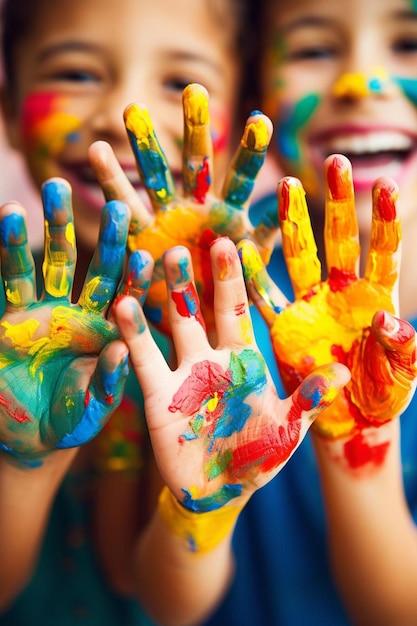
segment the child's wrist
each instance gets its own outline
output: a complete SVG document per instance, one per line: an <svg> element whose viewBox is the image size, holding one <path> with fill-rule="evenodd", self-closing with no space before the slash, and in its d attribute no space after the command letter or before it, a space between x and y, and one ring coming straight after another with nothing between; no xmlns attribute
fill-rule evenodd
<svg viewBox="0 0 417 626"><path fill-rule="evenodd" d="M200 513L189 510L178 501L166 485L160 494L158 504L158 511L165 525L173 535L180 539L186 549L197 554L204 554L209 552L222 542L232 531L244 505L229 504L214 510Z"/></svg>

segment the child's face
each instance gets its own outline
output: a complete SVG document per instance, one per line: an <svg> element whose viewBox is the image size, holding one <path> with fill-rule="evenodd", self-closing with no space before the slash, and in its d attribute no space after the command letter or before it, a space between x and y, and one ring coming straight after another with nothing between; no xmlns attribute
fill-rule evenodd
<svg viewBox="0 0 417 626"><path fill-rule="evenodd" d="M265 35L267 43L263 58L263 79L264 110L275 122L275 148L284 172L300 177L307 191L311 210L322 210L322 166L324 158L332 153L343 153L352 160L359 224L362 233L369 231L372 181L382 175L394 177L400 186L403 221L415 216L415 199L417 179L417 3L407 0L271 0Z"/></svg>
<svg viewBox="0 0 417 626"><path fill-rule="evenodd" d="M237 98L240 74L236 50L233 46L233 14L225 2L221 14L205 0L46 0L30 35L19 43L16 50L16 88L13 101L14 107L8 122L12 143L23 152L36 183L40 186L48 176L64 176L72 185L75 219L78 243L90 249L95 248L103 199L87 161L87 148L94 140L103 139L109 141L127 174L139 188L138 176L123 121L123 109L132 102L142 102L148 107L159 139L176 178L181 177L182 89L190 82L200 82L209 90L211 118L215 155L215 180L220 187L229 155L229 137Z"/></svg>

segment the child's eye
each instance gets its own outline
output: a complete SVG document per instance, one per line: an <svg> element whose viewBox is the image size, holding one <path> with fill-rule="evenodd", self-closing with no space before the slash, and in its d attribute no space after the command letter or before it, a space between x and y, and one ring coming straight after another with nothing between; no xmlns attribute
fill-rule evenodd
<svg viewBox="0 0 417 626"><path fill-rule="evenodd" d="M393 43L393 48L395 52L403 54L415 54L417 51L417 36L412 36L408 37L404 37Z"/></svg>
<svg viewBox="0 0 417 626"><path fill-rule="evenodd" d="M190 78L180 77L182 78L177 78L167 79L164 83L166 87L170 90L177 92L182 93L186 86L194 82L199 82Z"/></svg>
<svg viewBox="0 0 417 626"><path fill-rule="evenodd" d="M63 71L59 71L54 73L52 77L54 80L61 81L65 81L79 83L94 82L98 82L98 77L94 74L92 72L80 70L67 70Z"/></svg>
<svg viewBox="0 0 417 626"><path fill-rule="evenodd" d="M305 60L316 60L330 58L335 55L335 50L327 46L305 46L307 47L291 50L287 54L287 59L292 61Z"/></svg>

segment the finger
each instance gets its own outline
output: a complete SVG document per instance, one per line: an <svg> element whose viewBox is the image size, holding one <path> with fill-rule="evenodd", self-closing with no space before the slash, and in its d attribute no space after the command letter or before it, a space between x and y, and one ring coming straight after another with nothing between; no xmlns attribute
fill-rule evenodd
<svg viewBox="0 0 417 626"><path fill-rule="evenodd" d="M71 292L74 274L76 258L76 246L71 197L71 188L68 182L60 178L53 178L44 183L42 187L42 197L45 220L45 249L43 269L45 292L47 298L69 298Z"/></svg>
<svg viewBox="0 0 417 626"><path fill-rule="evenodd" d="M123 280L118 290L118 295L133 296L141 306L143 306L152 278L152 274L154 266L154 262L151 254L144 250L136 250L130 256L127 263Z"/></svg>
<svg viewBox="0 0 417 626"><path fill-rule="evenodd" d="M208 349L209 344L207 339L205 322L202 315L199 299L195 285L191 255L188 249L182 246L177 246L168 250L164 256L164 266L168 295L168 310L173 340L179 364L188 357L192 359L195 355Z"/></svg>
<svg viewBox="0 0 417 626"><path fill-rule="evenodd" d="M26 307L36 301L35 265L29 246L26 228L24 208L16 203L8 203L0 208L0 247L1 273L5 291L7 306L14 309Z"/></svg>
<svg viewBox="0 0 417 626"><path fill-rule="evenodd" d="M358 227L355 209L351 165L348 159L341 155L332 155L326 159L324 165L326 185L325 220L324 238L329 282L336 285L345 285L357 279L360 250L358 235Z"/></svg>
<svg viewBox="0 0 417 626"><path fill-rule="evenodd" d="M412 325L406 321L395 317L386 311L378 311L374 316L372 322L372 329L378 341L385 349L393 372L397 381L401 381L402 385L409 389L415 385L417 373L416 352L416 332Z"/></svg>
<svg viewBox="0 0 417 626"><path fill-rule="evenodd" d="M89 160L99 183L103 191L106 201L117 200L123 201L128 205L131 212L131 224L130 228L133 234L142 230L152 223L153 219L137 191L130 182L115 155L111 146L106 141L97 141L91 145L88 151Z"/></svg>
<svg viewBox="0 0 417 626"><path fill-rule="evenodd" d="M415 390L417 370L416 365L415 330L408 322L398 319L386 311L378 311L374 316L372 322L372 332L368 333L362 345L360 354L356 360L359 365L356 372L352 367L351 396L356 405L367 407L365 416L374 426L396 418L403 412L408 405Z"/></svg>
<svg viewBox="0 0 417 626"><path fill-rule="evenodd" d="M118 201L110 201L102 209L99 239L98 244L91 262L88 271L80 297L79 303L84 310L102 313L114 297L123 273L127 237L129 225L129 209L125 203Z"/></svg>
<svg viewBox="0 0 417 626"><path fill-rule="evenodd" d="M272 123L269 118L258 111L253 111L247 120L242 138L238 149L231 163L223 188L223 195L226 202L241 209L247 208L249 203L257 175L264 162L267 150L272 134Z"/></svg>
<svg viewBox="0 0 417 626"><path fill-rule="evenodd" d="M341 391L350 380L351 376L348 368L339 363L333 363L319 367L306 377L300 385L295 391L285 402L289 402L290 406L288 417L288 422L294 422L302 418L301 435L300 441L312 423L324 409L331 405Z"/></svg>
<svg viewBox="0 0 417 626"><path fill-rule="evenodd" d="M153 338L142 310L134 298L128 296L119 298L115 303L113 309L113 316L122 337L129 349L131 363L143 392L145 399L160 392L165 378L171 371L161 351Z"/></svg>
<svg viewBox="0 0 417 626"><path fill-rule="evenodd" d="M77 359L68 370L63 383L60 400L55 403L54 414L65 416L64 420L55 420L55 435L57 439L56 448L63 448L77 447L86 443L96 436L107 421L113 410L119 406L123 396L125 383L128 373L128 352L127 347L122 341L115 341L104 348L98 359L89 384L87 388L80 388L79 383L80 371L91 367L94 360L90 359Z"/></svg>
<svg viewBox="0 0 417 626"><path fill-rule="evenodd" d="M186 197L190 197L196 202L201 204L205 202L207 193L210 189L212 174L212 154L213 150L210 132L210 121L207 90L199 84L190 84L184 89L183 96L184 128L183 161L183 177L184 193Z"/></svg>
<svg viewBox="0 0 417 626"><path fill-rule="evenodd" d="M155 211L157 212L171 201L175 195L175 185L165 156L156 136L151 118L145 106L140 104L131 104L124 110L124 119L127 132L134 154L141 179L145 187Z"/></svg>
<svg viewBox="0 0 417 626"><path fill-rule="evenodd" d="M398 286L401 249L401 224L397 215L398 185L390 178L378 178L373 185L373 206L370 248L366 267L365 276L368 281L377 285L387 287L393 296L395 310L398 310Z"/></svg>
<svg viewBox="0 0 417 626"><path fill-rule="evenodd" d="M219 238L212 244L210 252L214 289L214 310L218 344L218 348L237 346L247 346L255 343L245 284L237 250L233 242L227 238Z"/></svg>
<svg viewBox="0 0 417 626"><path fill-rule="evenodd" d="M321 267L317 254L317 249L307 207L304 190L299 180L289 177L285 177L279 182L277 196L278 194L279 219L281 228L283 253L296 298L298 299L311 292L321 279Z"/></svg>
<svg viewBox="0 0 417 626"><path fill-rule="evenodd" d="M268 274L266 268L256 247L250 240L243 240L236 245L249 295L249 296L264 319L269 326L273 324L277 315L288 305L288 301L284 295L275 284Z"/></svg>

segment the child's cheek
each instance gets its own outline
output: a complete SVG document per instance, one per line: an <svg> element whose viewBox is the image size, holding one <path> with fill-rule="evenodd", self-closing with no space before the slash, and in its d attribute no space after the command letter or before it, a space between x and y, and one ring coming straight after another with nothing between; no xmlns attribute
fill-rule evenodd
<svg viewBox="0 0 417 626"><path fill-rule="evenodd" d="M415 106L417 106L417 79L411 78L403 78L397 77L394 79L410 102Z"/></svg>
<svg viewBox="0 0 417 626"><path fill-rule="evenodd" d="M64 150L67 144L79 141L81 124L81 119L68 111L69 107L69 99L51 92L29 94L23 104L22 111L22 135L27 152L36 162L41 171L48 170L48 160L57 156Z"/></svg>
<svg viewBox="0 0 417 626"><path fill-rule="evenodd" d="M320 103L320 96L311 92L295 102L281 102L273 120L275 131L275 146L280 159L283 159L288 169L287 173L300 178L307 193L314 193L320 185L313 166L309 161L308 148L304 143L305 130Z"/></svg>
<svg viewBox="0 0 417 626"><path fill-rule="evenodd" d="M214 155L226 152L228 149L231 130L230 117L225 111L220 108L218 108L211 111L211 134L212 138Z"/></svg>

